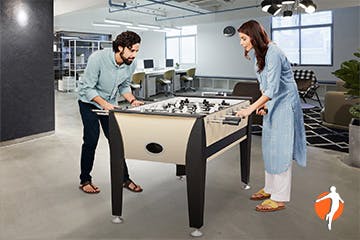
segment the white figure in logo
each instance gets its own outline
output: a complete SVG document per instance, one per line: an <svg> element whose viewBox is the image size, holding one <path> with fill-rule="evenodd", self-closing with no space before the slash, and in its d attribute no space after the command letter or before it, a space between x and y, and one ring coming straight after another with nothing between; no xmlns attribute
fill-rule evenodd
<svg viewBox="0 0 360 240"><path fill-rule="evenodd" d="M328 229L331 230L331 226L333 217L334 215L337 211L339 207L339 202L340 202L344 203L343 199L340 196L336 191L336 187L335 186L331 186L330 189L330 193L325 196L321 198L316 200L316 202L319 202L325 199L331 198L331 207L329 212L326 216L326 219L324 220L328 221Z"/></svg>

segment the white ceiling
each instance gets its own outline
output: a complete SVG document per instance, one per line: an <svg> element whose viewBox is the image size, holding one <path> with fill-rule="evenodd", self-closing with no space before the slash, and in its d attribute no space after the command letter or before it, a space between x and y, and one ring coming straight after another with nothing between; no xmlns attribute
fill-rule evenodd
<svg viewBox="0 0 360 240"><path fill-rule="evenodd" d="M54 16L56 16L73 12L81 11L86 9L93 8L97 8L106 7L107 5L107 1L105 0L54 0Z"/></svg>
<svg viewBox="0 0 360 240"><path fill-rule="evenodd" d="M157 4L151 1L145 0L69 0L54 0L54 20L55 30L100 31L98 32L108 31L109 28L91 26L93 22L103 22L105 18L115 19L132 22L136 24L150 24L169 27L218 21L228 21L234 19L265 16L269 15L261 11L260 7L255 7L261 4L261 0L175 0L171 1L157 0L159 2L164 2L164 4ZM326 10L347 7L360 6L360 0L313 0L319 10ZM131 10L124 10L120 7L110 7L109 2L120 5L126 3L127 7L141 6L147 4L145 7L132 8ZM218 13L211 13L215 11L221 11Z"/></svg>

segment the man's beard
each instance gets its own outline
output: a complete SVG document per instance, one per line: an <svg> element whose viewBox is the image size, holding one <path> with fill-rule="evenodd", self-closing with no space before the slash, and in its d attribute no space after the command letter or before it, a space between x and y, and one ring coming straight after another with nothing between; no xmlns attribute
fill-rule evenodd
<svg viewBox="0 0 360 240"><path fill-rule="evenodd" d="M128 59L129 58L125 58L123 55L124 53L124 49L121 53L120 51L120 56L123 61L126 65L130 65L133 61Z"/></svg>

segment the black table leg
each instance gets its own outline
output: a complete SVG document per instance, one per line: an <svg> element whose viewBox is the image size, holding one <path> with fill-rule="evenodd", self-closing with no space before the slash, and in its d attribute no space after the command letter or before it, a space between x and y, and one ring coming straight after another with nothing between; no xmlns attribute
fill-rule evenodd
<svg viewBox="0 0 360 240"><path fill-rule="evenodd" d="M112 214L117 217L119 217L122 215L123 189L124 165L125 160L124 155L123 143L121 134L120 133L118 125L113 113L110 113L109 118L109 132L110 154L111 187L112 199ZM114 219L113 222L118 223L117 220Z"/></svg>
<svg viewBox="0 0 360 240"><path fill-rule="evenodd" d="M249 182L250 172L250 168L251 148L251 140L252 142L251 136L252 116L249 116L248 120L248 124L246 128L246 134L247 138L241 142L240 143L240 155L241 159L240 163L241 171L241 181L247 185Z"/></svg>
<svg viewBox="0 0 360 240"><path fill-rule="evenodd" d="M187 188L189 221L190 227L200 229L203 225L204 209L205 187L206 166L205 149L205 133L203 120L199 118L195 123L191 132L188 144L186 156L186 166L185 164L186 172Z"/></svg>

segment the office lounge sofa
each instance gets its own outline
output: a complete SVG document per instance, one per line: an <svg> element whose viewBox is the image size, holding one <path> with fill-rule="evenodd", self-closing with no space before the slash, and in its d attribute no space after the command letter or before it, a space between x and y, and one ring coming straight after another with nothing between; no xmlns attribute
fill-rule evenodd
<svg viewBox="0 0 360 240"><path fill-rule="evenodd" d="M339 79L336 83L337 89L336 91L327 91L325 94L324 103L324 107L321 111L321 115L322 123L325 126L332 128L347 130L349 128L349 124L352 118L352 116L349 112L350 107L356 102L360 102L359 98L355 99L351 99L347 94L346 96L346 90L343 86L343 81Z"/></svg>

